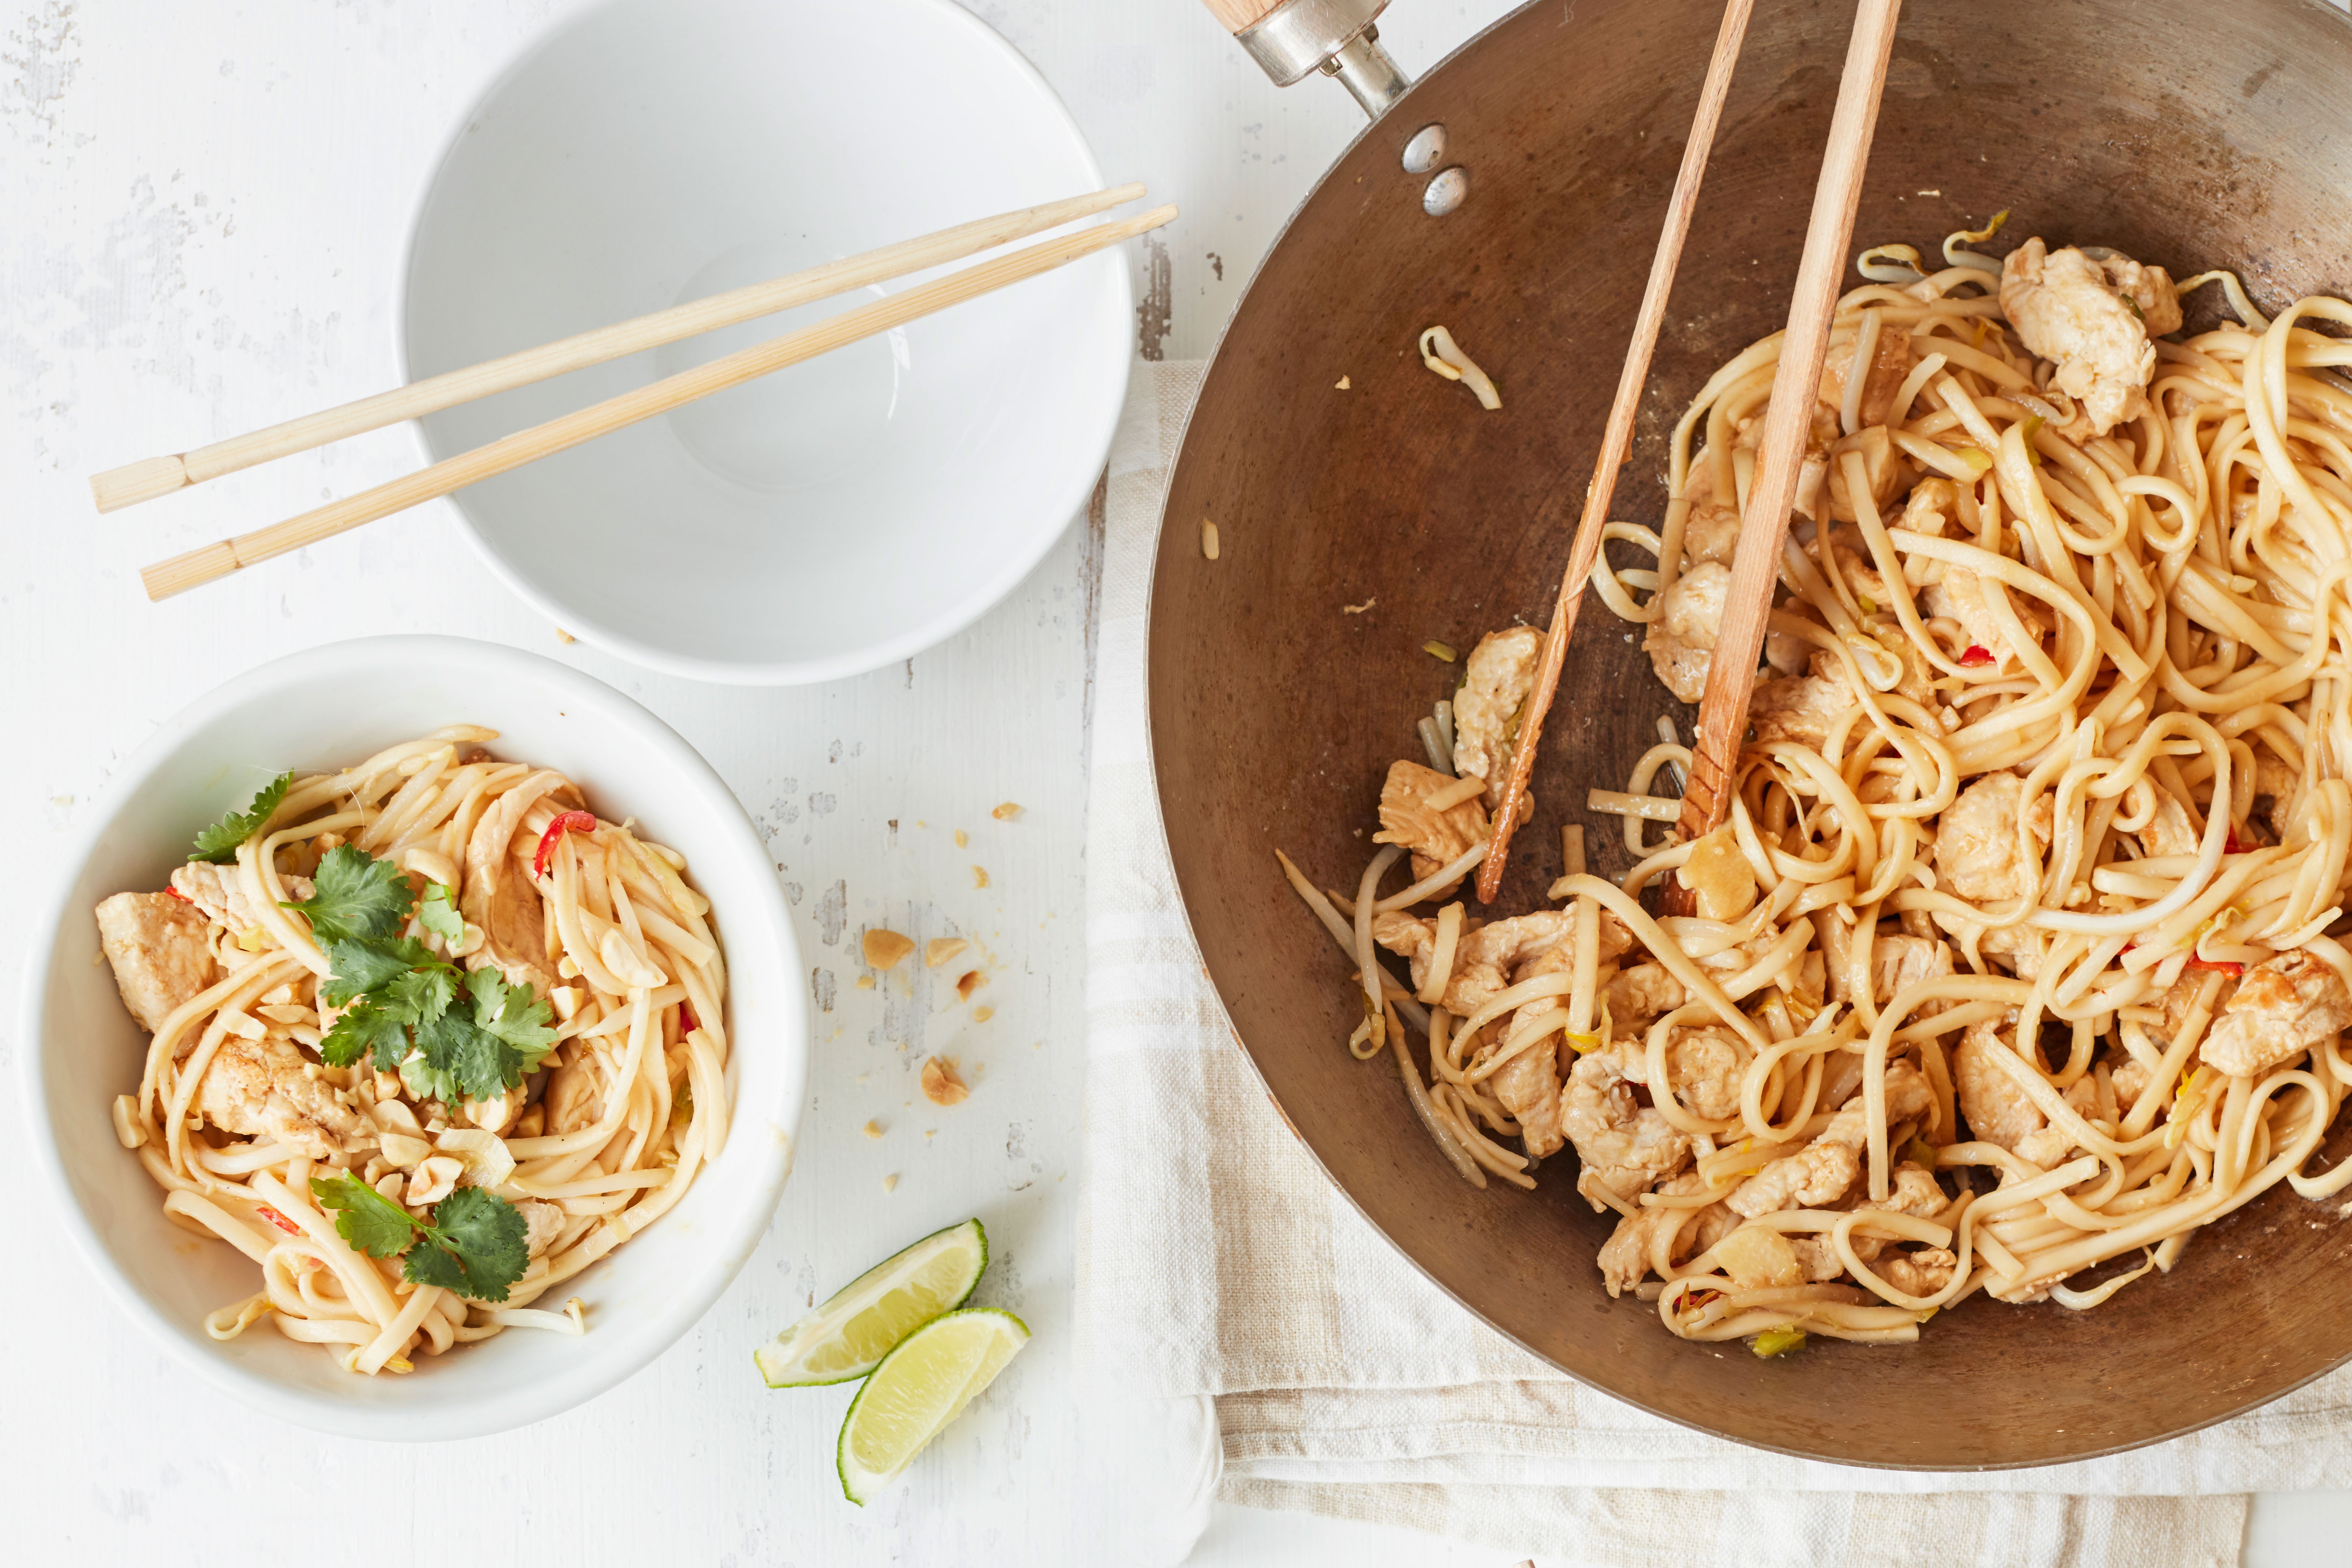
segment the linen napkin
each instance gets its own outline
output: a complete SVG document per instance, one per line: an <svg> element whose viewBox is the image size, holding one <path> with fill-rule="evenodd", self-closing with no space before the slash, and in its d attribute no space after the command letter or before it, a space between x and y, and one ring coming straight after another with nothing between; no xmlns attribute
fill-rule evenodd
<svg viewBox="0 0 2352 1568"><path fill-rule="evenodd" d="M2336 1373L2243 1418L2167 1444L2109 1458L2022 1472L1927 1475L1853 1468L1770 1455L1692 1432L1576 1384L1487 1329L1428 1282L1332 1187L1271 1105L1207 978L1185 923L1159 816L1146 736L1144 616L1167 478L1202 372L1200 363L1137 363L1108 477L1087 834L1087 1054L1076 1317L1089 1428L1109 1562L1178 1563L1205 1525L1212 1500L1403 1525L1591 1568L2215 1568L2237 1563L2250 1491L2326 1488L2352 1423L2352 1371Z"/></svg>

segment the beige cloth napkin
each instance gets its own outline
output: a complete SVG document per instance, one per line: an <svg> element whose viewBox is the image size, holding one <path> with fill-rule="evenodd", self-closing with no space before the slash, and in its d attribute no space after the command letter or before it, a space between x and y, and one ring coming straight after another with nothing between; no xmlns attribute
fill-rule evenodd
<svg viewBox="0 0 2352 1568"><path fill-rule="evenodd" d="M1196 363L1138 364L1109 467L1087 840L1088 1052L1076 1310L1085 1385L1101 1394L1091 1450L1111 1508L1117 1562L1180 1562L1206 1520L1210 1499L1418 1527L1564 1564L1655 1568L2205 1568L2237 1563L2249 1491L2328 1488L2352 1420L2352 1372L2334 1374L2252 1415L2168 1444L2106 1459L2024 1472L1924 1475L1817 1464L1746 1448L1670 1424L1576 1384L1492 1332L1425 1280L1337 1192L1272 1108L1208 980L1181 910L1150 775L1143 689L1144 617L1164 486L1202 369Z"/></svg>

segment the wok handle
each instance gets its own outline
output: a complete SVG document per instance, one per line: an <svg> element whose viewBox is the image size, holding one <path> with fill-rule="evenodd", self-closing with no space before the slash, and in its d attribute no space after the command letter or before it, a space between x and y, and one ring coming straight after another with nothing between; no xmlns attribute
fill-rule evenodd
<svg viewBox="0 0 2352 1568"><path fill-rule="evenodd" d="M1389 0L1203 0L1209 9L1278 86L1286 87L1317 71L1339 78L1371 118L1377 117L1405 92L1412 83L1379 44L1376 20Z"/></svg>

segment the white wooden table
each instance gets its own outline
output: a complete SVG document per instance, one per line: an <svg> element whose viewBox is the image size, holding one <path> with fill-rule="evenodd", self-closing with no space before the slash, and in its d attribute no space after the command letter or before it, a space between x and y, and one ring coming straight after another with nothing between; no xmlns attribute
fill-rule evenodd
<svg viewBox="0 0 2352 1568"><path fill-rule="evenodd" d="M701 1327L636 1379L563 1419L494 1439L407 1448L319 1439L222 1404L105 1304L47 1215L19 1211L0 1303L0 1505L25 1561L310 1562L352 1532L353 1500L368 1499L362 1561L1064 1563L1074 1461L1068 1325L1080 1062L1084 777L1093 550L1081 523L1010 600L966 635L901 667L813 690L736 691L660 678L568 643L486 577L441 503L160 607L141 598L137 565L407 469L414 438L395 429L105 520L92 514L82 476L150 451L215 438L389 385L404 229L448 126L526 41L586 0L18 1L0 16L0 655L10 762L0 787L20 889L40 885L116 761L177 707L257 661L352 635L425 629L507 641L571 661L642 699L704 752L761 822L802 924L819 1013L812 1102L796 1174L765 1244ZM1191 0L968 0L1044 70L1083 123L1110 178L1143 178L1186 214L1138 264L1140 350L1171 358L1204 354L1282 219L1360 124L1353 101L1330 82L1277 93ZM840 1500L830 1453L847 1390L770 1394L751 1370L750 1347L894 1245L979 1210L997 1247L982 1299L1020 1310L1037 1332L1031 1350L896 1490L865 1511ZM1497 1563L1498 1554L1401 1532L1225 1508L1194 1557L1198 1563ZM957 1025L929 994L854 989L856 933L867 923L971 937L993 958L990 1022ZM2325 1560L2352 1506L2336 1495L2261 1504L2249 1563ZM1384 40L1415 71L1509 7L1504 0L1399 0ZM13 1085L26 911L0 900L0 1081ZM946 1112L920 1099L913 1069L933 1049L962 1057L975 1093ZM16 1129L0 1138L0 1191L30 1191Z"/></svg>

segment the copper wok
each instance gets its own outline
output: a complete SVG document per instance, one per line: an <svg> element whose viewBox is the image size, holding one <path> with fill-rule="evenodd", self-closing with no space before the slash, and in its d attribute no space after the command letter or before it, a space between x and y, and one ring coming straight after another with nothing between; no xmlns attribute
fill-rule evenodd
<svg viewBox="0 0 2352 1568"><path fill-rule="evenodd" d="M1911 1348L1817 1344L1788 1363L1670 1338L1648 1305L1606 1296L1593 1258L1610 1227L1572 1194L1572 1154L1549 1162L1535 1194L1465 1186L1419 1129L1392 1075L1341 1048L1355 1018L1339 955L1277 874L1277 844L1327 883L1355 878L1387 763L1419 752L1412 728L1459 674L1420 649L1549 613L1718 14L1713 0L1546 0L1501 21L1428 75L1354 143L1291 220L1226 331L1181 448L1150 605L1149 689L1155 764L1175 868L1209 971L1272 1094L1332 1178L1401 1250L1472 1311L1570 1374L1656 1414L1749 1444L1826 1460L1912 1468L2029 1466L2090 1457L2181 1434L2269 1401L2352 1357L2351 1263L2333 1210L2279 1189L2200 1236L2171 1276L2141 1281L2094 1312L1972 1301L1936 1321ZM2245 0L2221 13L2201 0L1979 0L1906 8L1871 162L1856 241L1935 242L2007 206L2017 214L2005 236L2106 244L2184 273L2227 265L2267 304L2352 286L2341 218L2352 179L2352 26L2314 0ZM1783 320L1852 9L1841 0L1759 5L1692 232L1617 514L1656 521L1666 432L1712 367ZM1559 869L1558 824L1586 820L1602 875L1627 868L1615 821L1581 814L1588 787L1618 787L1672 703L1623 626L1596 603L1585 608L1533 788L1539 804L1497 908L1529 909ZM1442 122L1472 194L1451 216L1429 217L1400 153L1428 122ZM1498 379L1506 407L1493 415L1417 363L1416 334L1442 321ZM1201 519L1219 523L1221 559L1202 558Z"/></svg>

